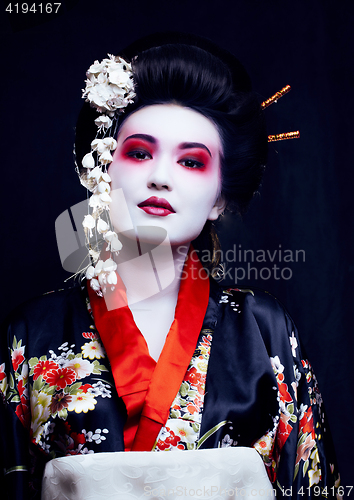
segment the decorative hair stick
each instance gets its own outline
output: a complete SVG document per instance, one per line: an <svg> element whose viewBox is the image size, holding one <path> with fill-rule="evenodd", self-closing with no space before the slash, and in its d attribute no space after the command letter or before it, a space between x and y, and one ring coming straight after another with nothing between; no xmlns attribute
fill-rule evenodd
<svg viewBox="0 0 354 500"><path fill-rule="evenodd" d="M277 100L287 93L291 90L291 86L289 85L287 85L271 97L266 100L261 104L261 108L264 109L272 104L272 103L277 102Z"/></svg>
<svg viewBox="0 0 354 500"><path fill-rule="evenodd" d="M268 138L268 142L273 142L290 139L299 138L300 138L300 132L298 131L294 131L292 132L282 133L275 135L269 135Z"/></svg>

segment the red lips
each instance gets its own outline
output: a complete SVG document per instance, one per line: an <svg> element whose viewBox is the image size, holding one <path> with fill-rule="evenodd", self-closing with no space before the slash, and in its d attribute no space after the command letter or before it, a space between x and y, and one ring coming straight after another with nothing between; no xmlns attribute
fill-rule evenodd
<svg viewBox="0 0 354 500"><path fill-rule="evenodd" d="M175 212L171 205L170 205L166 199L153 196L142 202L137 206L150 215L165 216L175 213Z"/></svg>

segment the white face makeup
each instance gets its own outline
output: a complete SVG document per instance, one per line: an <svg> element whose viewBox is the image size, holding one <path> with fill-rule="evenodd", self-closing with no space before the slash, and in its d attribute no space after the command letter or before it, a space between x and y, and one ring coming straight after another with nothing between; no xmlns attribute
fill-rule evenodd
<svg viewBox="0 0 354 500"><path fill-rule="evenodd" d="M208 119L194 110L171 104L145 106L128 117L121 127L117 140L118 145L108 171L112 181L111 185L112 189L122 188L131 218L135 227L140 226L157 226L166 230L172 246L187 244L199 235L207 219L216 220L224 207L220 195L220 164L221 142L216 126ZM125 225L121 212L112 200L110 215L112 223L116 231L120 232Z"/></svg>

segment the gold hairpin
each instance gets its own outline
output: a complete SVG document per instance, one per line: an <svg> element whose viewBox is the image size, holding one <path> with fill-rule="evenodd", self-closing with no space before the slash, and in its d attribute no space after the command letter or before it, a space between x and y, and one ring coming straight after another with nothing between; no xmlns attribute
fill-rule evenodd
<svg viewBox="0 0 354 500"><path fill-rule="evenodd" d="M269 135L268 138L268 142L272 142L290 139L300 138L300 132L298 131L292 131L294 132L280 133L282 134L273 135Z"/></svg>
<svg viewBox="0 0 354 500"><path fill-rule="evenodd" d="M269 98L260 104L263 110L272 104L277 102L279 98L283 96L291 90L291 85L286 85L286 86ZM295 132L290 132L273 135L268 135L268 142L273 142L290 139L299 138L300 136L300 131L293 131Z"/></svg>
<svg viewBox="0 0 354 500"><path fill-rule="evenodd" d="M262 101L261 108L264 109L269 106L275 102L280 98L291 90L291 86L289 85L287 85L279 91L274 94L274 95L263 102Z"/></svg>

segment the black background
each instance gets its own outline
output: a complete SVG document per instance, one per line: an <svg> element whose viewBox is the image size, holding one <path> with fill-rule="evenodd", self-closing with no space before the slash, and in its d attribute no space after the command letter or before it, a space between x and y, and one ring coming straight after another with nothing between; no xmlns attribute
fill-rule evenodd
<svg viewBox="0 0 354 500"><path fill-rule="evenodd" d="M237 285L250 285L269 290L285 305L297 324L303 344L316 371L328 413L344 486L352 486L354 461L353 332L351 316L354 305L351 282L353 277L353 110L353 18L351 1L314 0L300 1L274 0L172 1L71 0L62 3L57 14L5 14L8 1L1 4L1 196L1 290L2 318L17 304L51 289L60 288L68 274L62 269L56 245L54 223L57 215L87 196L74 171L72 148L76 118L82 103L80 97L86 70L95 59L101 60L108 53L118 54L120 49L141 36L158 31L173 30L191 32L208 37L235 54L247 68L261 101L289 83L293 90L266 111L269 133L301 130L301 139L270 144L268 166L261 191L243 220L226 215L220 229L223 246L257 250L305 250L306 262L281 263L277 257L273 263L258 263L259 270L265 266L291 267L292 279L255 279L255 274Z"/></svg>

